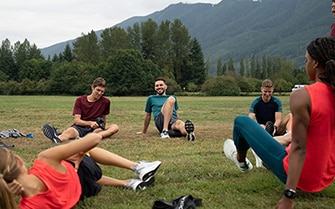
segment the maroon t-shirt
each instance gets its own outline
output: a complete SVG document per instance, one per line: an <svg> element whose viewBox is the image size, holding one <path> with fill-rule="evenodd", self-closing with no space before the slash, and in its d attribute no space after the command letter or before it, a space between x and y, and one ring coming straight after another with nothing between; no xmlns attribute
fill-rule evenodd
<svg viewBox="0 0 335 209"><path fill-rule="evenodd" d="M90 102L87 100L87 96L82 96L77 98L74 105L73 114L74 115L78 114L81 115L81 119L87 121L96 121L97 116L98 117L103 117L104 115L108 115L110 112L110 100L102 96L98 101L94 102Z"/></svg>
<svg viewBox="0 0 335 209"><path fill-rule="evenodd" d="M335 35L335 24L334 22L331 26L330 38L331 37L333 37L334 39Z"/></svg>

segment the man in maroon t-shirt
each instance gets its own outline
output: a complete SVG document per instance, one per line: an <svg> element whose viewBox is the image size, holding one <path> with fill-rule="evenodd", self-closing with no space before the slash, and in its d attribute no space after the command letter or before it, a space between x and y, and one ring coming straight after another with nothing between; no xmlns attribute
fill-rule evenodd
<svg viewBox="0 0 335 209"><path fill-rule="evenodd" d="M43 131L44 135L48 138L54 143L60 143L67 140L82 137L91 132L99 132L104 138L109 137L118 132L120 130L116 124L109 125L105 127L106 123L106 117L110 112L110 100L103 96L107 86L106 82L103 78L99 77L94 80L91 87L92 91L90 95L81 96L77 98L75 102L73 111L74 119L74 124L59 135L58 134L55 128L54 128L48 124L43 125Z"/></svg>
<svg viewBox="0 0 335 209"><path fill-rule="evenodd" d="M335 24L334 22L331 26L330 38L331 37L335 37ZM332 0L331 11L332 12L334 19L335 17L335 0Z"/></svg>

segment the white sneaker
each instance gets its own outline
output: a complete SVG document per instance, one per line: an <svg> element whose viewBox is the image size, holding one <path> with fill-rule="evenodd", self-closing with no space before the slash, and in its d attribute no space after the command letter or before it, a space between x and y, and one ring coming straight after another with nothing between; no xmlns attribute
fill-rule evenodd
<svg viewBox="0 0 335 209"><path fill-rule="evenodd" d="M167 138L171 138L170 137L167 130L165 129L164 129L161 134L161 138L163 139Z"/></svg>
<svg viewBox="0 0 335 209"><path fill-rule="evenodd" d="M233 161L237 166L241 172L246 173L250 171L253 167L250 161L246 158L246 161L244 162L239 162L237 159L237 151L234 143L233 140L229 139L227 139L224 143L223 147L224 151L225 154L227 158Z"/></svg>
<svg viewBox="0 0 335 209"><path fill-rule="evenodd" d="M125 185L123 186L129 189L131 189L135 191L138 190L144 190L148 187L153 187L154 185L154 176L153 176L146 181L143 181L139 179L130 179L128 183Z"/></svg>
<svg viewBox="0 0 335 209"><path fill-rule="evenodd" d="M257 168L261 168L266 169L266 168L263 164L263 162L260 158L254 151L252 148L251 150L255 158L256 162L256 166Z"/></svg>
<svg viewBox="0 0 335 209"><path fill-rule="evenodd" d="M131 169L134 170L142 181L146 181L146 180L155 175L156 171L157 171L161 164L161 161L147 162L149 161L140 161Z"/></svg>

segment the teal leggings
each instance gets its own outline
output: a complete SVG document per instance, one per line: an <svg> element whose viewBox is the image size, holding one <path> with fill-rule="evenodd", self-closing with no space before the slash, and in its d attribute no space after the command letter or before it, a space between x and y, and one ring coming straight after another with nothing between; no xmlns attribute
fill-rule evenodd
<svg viewBox="0 0 335 209"><path fill-rule="evenodd" d="M284 183L286 183L287 175L284 169L283 164L283 160L287 153L284 146L277 141L256 122L247 116L237 116L234 121L233 135L233 139L237 150L243 151L247 150L251 147L262 160L271 171Z"/></svg>

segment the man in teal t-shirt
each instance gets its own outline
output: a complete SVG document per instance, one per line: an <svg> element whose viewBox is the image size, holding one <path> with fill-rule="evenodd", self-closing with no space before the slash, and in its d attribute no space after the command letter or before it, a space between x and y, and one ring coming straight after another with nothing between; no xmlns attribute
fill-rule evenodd
<svg viewBox="0 0 335 209"><path fill-rule="evenodd" d="M194 127L193 123L189 120L183 121L179 119L177 112L178 108L178 104L175 95L166 95L167 86L164 78L159 78L155 80L155 84L154 88L156 92L156 95L150 95L147 99L145 110L144 125L142 132L138 132L138 134L146 134L151 118L151 112L154 117L155 124L157 128L161 134L161 138L169 138L174 136L178 137L182 136L186 136L187 139L192 141L195 140Z"/></svg>

